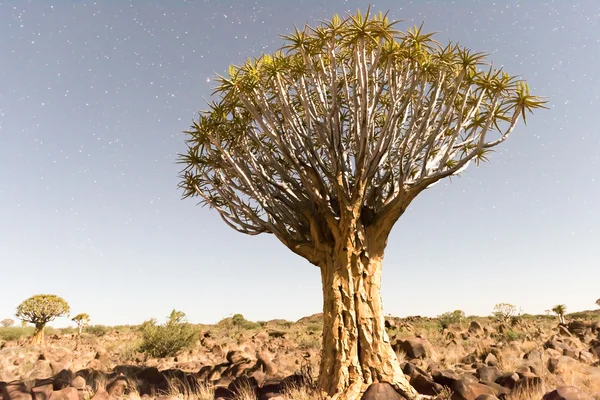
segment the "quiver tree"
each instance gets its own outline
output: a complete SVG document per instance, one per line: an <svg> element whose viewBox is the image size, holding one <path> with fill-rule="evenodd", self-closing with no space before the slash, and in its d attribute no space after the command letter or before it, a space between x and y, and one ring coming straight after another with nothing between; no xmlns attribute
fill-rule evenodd
<svg viewBox="0 0 600 400"><path fill-rule="evenodd" d="M0 320L0 325L2 325L4 327L10 327L14 325L14 320L9 318L5 319L4 318L1 322Z"/></svg>
<svg viewBox="0 0 600 400"><path fill-rule="evenodd" d="M16 316L25 323L31 323L36 327L32 339L32 344L44 344L44 330L47 323L53 320L57 317L68 316L70 310L67 302L63 299L55 295L42 294L33 296L21 303L17 308Z"/></svg>
<svg viewBox="0 0 600 400"><path fill-rule="evenodd" d="M227 225L240 232L251 235L272 233L287 247L320 269L323 289L324 332L319 384L322 390L335 398L354 399L373 381L388 381L409 399L418 395L404 378L384 327L380 290L382 260L390 230L418 194L441 179L461 173L471 162L485 161L493 148L506 140L524 115L545 103L529 93L527 84L501 71L483 65L484 55L452 43L442 46L416 27L401 33L381 14L371 18L368 12L341 19L337 16L315 28L308 27L284 37L285 43L280 51L246 61L242 66L230 66L228 76L218 77L217 98L187 132L187 153L181 155L183 197L198 197L201 203L217 210Z"/></svg>
<svg viewBox="0 0 600 400"><path fill-rule="evenodd" d="M85 313L80 313L82 314L78 314L74 317L71 319L77 324L78 330L78 334L81 335L83 331L84 328L89 324L90 320L90 319L89 315Z"/></svg>
<svg viewBox="0 0 600 400"><path fill-rule="evenodd" d="M516 306L512 304L506 303L497 303L494 307L492 314L498 321L502 323L506 323L514 317L518 315L518 311Z"/></svg>
<svg viewBox="0 0 600 400"><path fill-rule="evenodd" d="M566 305L560 304L552 308L552 311L558 316L560 325L561 324L565 324L565 318L564 318L566 311Z"/></svg>

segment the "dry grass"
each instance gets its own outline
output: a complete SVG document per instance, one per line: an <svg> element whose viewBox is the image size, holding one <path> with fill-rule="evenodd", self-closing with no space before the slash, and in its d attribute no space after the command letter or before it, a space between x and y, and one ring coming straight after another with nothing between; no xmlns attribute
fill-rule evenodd
<svg viewBox="0 0 600 400"><path fill-rule="evenodd" d="M323 400L326 398L316 390L309 387L299 387L293 386L288 388L283 392L284 397L294 400Z"/></svg>
<svg viewBox="0 0 600 400"><path fill-rule="evenodd" d="M541 387L536 387L528 388L524 390L520 390L517 392L512 392L507 398L507 400L538 400L542 398L546 392L543 384Z"/></svg>

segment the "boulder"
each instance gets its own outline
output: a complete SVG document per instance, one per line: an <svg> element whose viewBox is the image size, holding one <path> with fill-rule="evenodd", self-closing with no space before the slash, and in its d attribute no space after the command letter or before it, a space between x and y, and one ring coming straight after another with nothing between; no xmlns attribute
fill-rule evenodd
<svg viewBox="0 0 600 400"><path fill-rule="evenodd" d="M484 360L484 363L489 366L497 367L499 364L499 362L496 356L492 353L488 353Z"/></svg>
<svg viewBox="0 0 600 400"><path fill-rule="evenodd" d="M539 390L543 389L543 382L542 378L538 376L531 372L524 372L522 373L518 373L519 379L516 383L513 389L514 391L522 393L531 392L535 392Z"/></svg>
<svg viewBox="0 0 600 400"><path fill-rule="evenodd" d="M552 391L547 393L543 396L542 400L594 400L593 397L583 392L579 389L575 387L571 386L564 386Z"/></svg>
<svg viewBox="0 0 600 400"><path fill-rule="evenodd" d="M573 336L565 326L561 325L560 325L558 329L558 333L560 336L567 337L571 337Z"/></svg>
<svg viewBox="0 0 600 400"><path fill-rule="evenodd" d="M410 380L410 383L413 387L419 394L428 395L435 395L439 393L443 390L443 386L437 383L428 376L418 373Z"/></svg>
<svg viewBox="0 0 600 400"><path fill-rule="evenodd" d="M571 357L565 356L561 356L561 357L549 359L547 367L550 372L556 374L563 374L577 367L579 363Z"/></svg>
<svg viewBox="0 0 600 400"><path fill-rule="evenodd" d="M86 383L85 379L81 376L77 376L71 381L70 385L75 388L79 390L83 390L85 388L86 384Z"/></svg>
<svg viewBox="0 0 600 400"><path fill-rule="evenodd" d="M471 321L468 330L468 332L474 334L478 334L483 333L483 328L481 324L477 321Z"/></svg>
<svg viewBox="0 0 600 400"><path fill-rule="evenodd" d="M228 389L228 388L220 386L219 386L215 388L214 394L214 398L217 399L223 399L223 400L227 399L227 400L235 398L235 394Z"/></svg>
<svg viewBox="0 0 600 400"><path fill-rule="evenodd" d="M283 386L280 379L268 379L263 382L258 391L258 400L268 400L278 396L283 392Z"/></svg>
<svg viewBox="0 0 600 400"><path fill-rule="evenodd" d="M97 392L92 396L90 400L111 400L109 395L107 391L104 389L103 388L99 388Z"/></svg>
<svg viewBox="0 0 600 400"><path fill-rule="evenodd" d="M485 394L491 395L495 395L494 391L489 387L483 384L462 379L455 382L450 388L453 393L451 399L454 400L474 400L478 397Z"/></svg>
<svg viewBox="0 0 600 400"><path fill-rule="evenodd" d="M53 391L50 395L48 400L79 400L78 390L72 387L66 387L66 388L59 390Z"/></svg>
<svg viewBox="0 0 600 400"><path fill-rule="evenodd" d="M494 366L482 366L484 367L477 368L476 373L480 380L483 381L491 382L495 382L497 378L501 376L502 374L501 370L498 367Z"/></svg>
<svg viewBox="0 0 600 400"><path fill-rule="evenodd" d="M270 356L265 352L259 352L256 354L257 360L257 365L259 365L267 376L275 376L277 373L277 368L273 362Z"/></svg>
<svg viewBox="0 0 600 400"><path fill-rule="evenodd" d="M35 387L32 388L31 393L33 397L33 400L48 400L50 396L53 391L53 385L51 380L45 380L43 381L39 381L35 383Z"/></svg>
<svg viewBox="0 0 600 400"><path fill-rule="evenodd" d="M432 372L432 377L435 382L443 386L452 387L454 383L461 379L459 375L452 371L448 370L437 370Z"/></svg>
<svg viewBox="0 0 600 400"><path fill-rule="evenodd" d="M416 358L421 359L430 358L433 352L433 348L427 339L421 338L409 338L405 340L398 340L394 346L394 350L397 351L401 350L406 354L408 358L414 359Z"/></svg>
<svg viewBox="0 0 600 400"><path fill-rule="evenodd" d="M516 373L506 373L508 374L504 374L496 379L495 383L496 383L506 388L511 390L515 387L517 382L520 378L518 374Z"/></svg>
<svg viewBox="0 0 600 400"><path fill-rule="evenodd" d="M108 384L106 389L108 393L111 397L119 398L124 396L127 390L128 384L127 379L123 376L119 376Z"/></svg>
<svg viewBox="0 0 600 400"><path fill-rule="evenodd" d="M372 383L366 391L361 398L361 400L406 400L406 398L401 395L388 383Z"/></svg>
<svg viewBox="0 0 600 400"><path fill-rule="evenodd" d="M60 390L70 386L70 384L75 377L73 371L67 369L63 369L54 376L54 381L53 386L54 390Z"/></svg>

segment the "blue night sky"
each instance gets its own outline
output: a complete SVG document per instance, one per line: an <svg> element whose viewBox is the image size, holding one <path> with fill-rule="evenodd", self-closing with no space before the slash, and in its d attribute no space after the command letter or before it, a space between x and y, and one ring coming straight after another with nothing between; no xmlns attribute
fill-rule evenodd
<svg viewBox="0 0 600 400"><path fill-rule="evenodd" d="M228 64L276 50L281 44L280 36L294 27L365 8L368 2L316 0L201 1L20 1L0 0L0 319L14 316L16 305L33 294L54 293L68 300L73 313L88 312L95 324L139 323L151 317L162 319L174 308L185 311L192 322L212 323L237 312L253 320L284 318L293 320L321 311L320 272L269 235L248 237L229 229L212 209L197 207L194 200L180 200L176 154L185 150L182 133L210 97L214 74L226 72ZM598 111L600 104L600 9L597 1L371 1L374 11L390 11L391 19L402 19L401 29L424 22L425 31L436 31L439 42L451 40L490 54L489 60L528 81L534 94L550 97L550 109L537 112L480 168L471 167L462 176L442 182L419 196L398 222L387 245L382 288L385 312L395 315L434 315L460 308L468 314L489 314L495 303L506 302L521 306L524 312L541 313L561 302L571 311L593 308L599 293L600 196Z"/></svg>

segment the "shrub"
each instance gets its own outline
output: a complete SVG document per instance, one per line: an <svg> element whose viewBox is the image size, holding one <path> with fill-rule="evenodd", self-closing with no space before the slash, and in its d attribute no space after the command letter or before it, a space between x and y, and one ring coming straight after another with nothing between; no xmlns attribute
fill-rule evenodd
<svg viewBox="0 0 600 400"><path fill-rule="evenodd" d="M246 320L244 316L241 314L234 314L231 318L230 322L233 327L239 330L246 330L259 328L262 326L258 323Z"/></svg>
<svg viewBox="0 0 600 400"><path fill-rule="evenodd" d="M85 328L86 332L98 337L104 336L106 334L111 330L111 328L104 325L90 325Z"/></svg>
<svg viewBox="0 0 600 400"><path fill-rule="evenodd" d="M10 341L19 340L25 337L29 337L33 331L33 327L8 327L4 328L0 328L0 340L6 341Z"/></svg>
<svg viewBox="0 0 600 400"><path fill-rule="evenodd" d="M322 324L314 323L312 323L307 325L306 330L309 332L318 332L322 331L323 327Z"/></svg>
<svg viewBox="0 0 600 400"><path fill-rule="evenodd" d="M182 350L190 347L198 340L199 329L185 321L185 314L179 311L173 310L167 321L164 325L158 325L156 320L152 319L144 322L140 327L142 342L139 348L140 352L147 354L152 357L159 358L174 356Z"/></svg>
<svg viewBox="0 0 600 400"><path fill-rule="evenodd" d="M512 330L509 330L504 333L504 336L507 341L513 341L518 340L520 339L522 335L519 333Z"/></svg>
<svg viewBox="0 0 600 400"><path fill-rule="evenodd" d="M462 322L465 318L465 313L461 310L456 310L451 312L446 312L442 314L437 317L440 328L443 329L447 328L453 324L458 324Z"/></svg>

